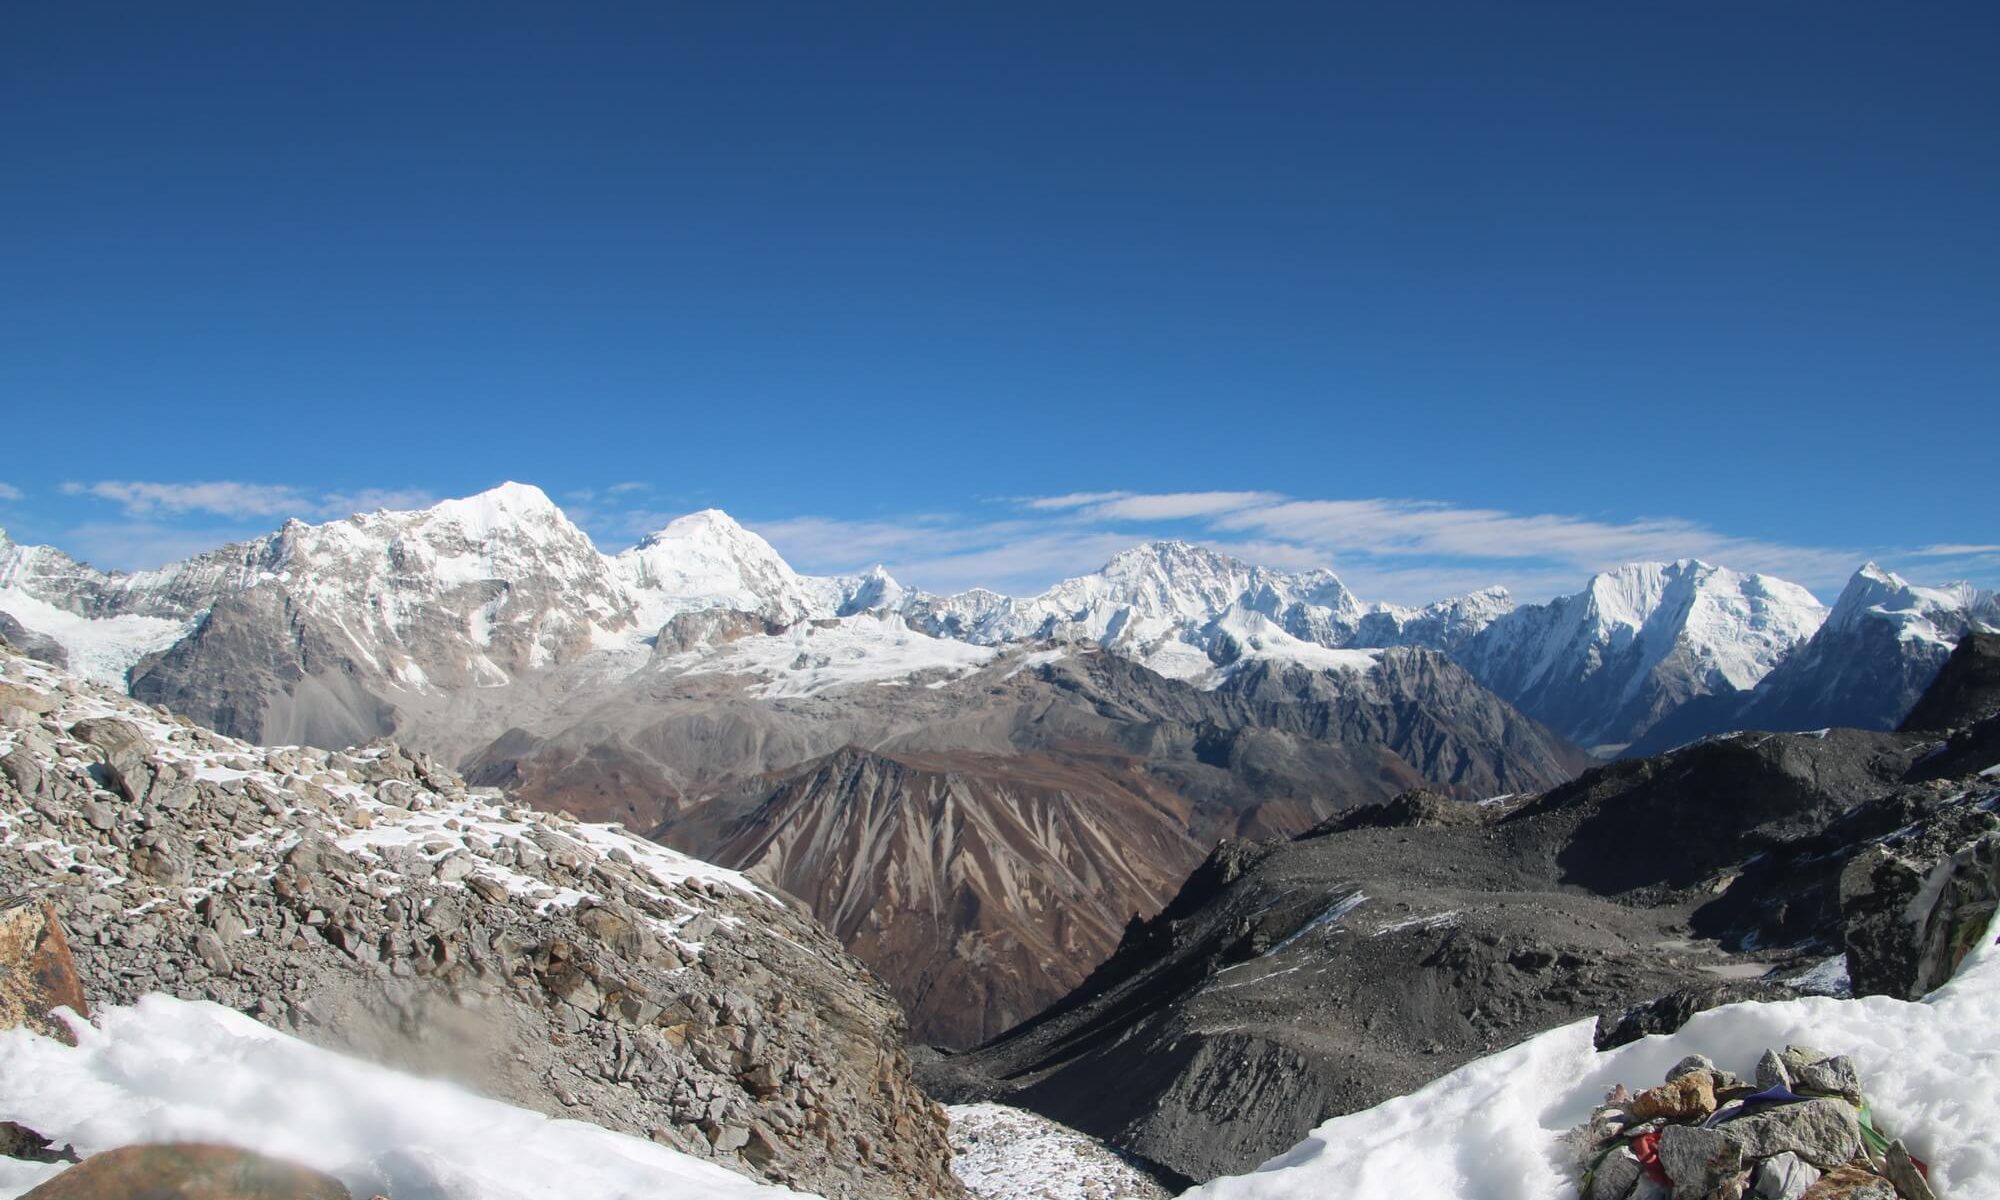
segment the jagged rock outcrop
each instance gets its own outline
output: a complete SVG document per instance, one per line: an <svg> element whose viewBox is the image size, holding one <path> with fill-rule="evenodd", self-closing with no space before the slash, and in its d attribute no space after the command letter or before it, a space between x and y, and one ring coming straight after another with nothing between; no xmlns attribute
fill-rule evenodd
<svg viewBox="0 0 2000 1200"><path fill-rule="evenodd" d="M736 874L679 856L616 829L519 809L466 785L443 765L385 743L350 752L257 748L162 715L0 648L0 715L0 876L50 902L66 928L91 1003L128 1003L150 990L223 1003L308 1040L398 1066L452 1077L517 1104L653 1138L751 1173L834 1196L955 1197L942 1113L912 1081L901 1015L881 985L806 915Z"/></svg>
<svg viewBox="0 0 2000 1200"><path fill-rule="evenodd" d="M60 643L53 638L28 629L8 613L0 610L0 636L28 656L64 669L70 665L68 653Z"/></svg>
<svg viewBox="0 0 2000 1200"><path fill-rule="evenodd" d="M1907 714L1900 727L1907 731L1944 730L1977 724L2000 715L2000 632L1968 632L1959 642L1917 704Z"/></svg>

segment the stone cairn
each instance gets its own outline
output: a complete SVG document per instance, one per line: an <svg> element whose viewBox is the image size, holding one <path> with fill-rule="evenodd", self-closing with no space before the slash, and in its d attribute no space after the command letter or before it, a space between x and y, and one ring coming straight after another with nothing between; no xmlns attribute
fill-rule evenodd
<svg viewBox="0 0 2000 1200"><path fill-rule="evenodd" d="M1751 1081L1719 1069L1705 1056L1693 1055L1673 1066L1662 1085L1634 1094L1620 1083L1586 1122L1570 1132L1584 1200L1859 1200L1935 1200L1924 1163L1876 1128L1854 1063L1847 1057L1794 1044L1762 1054Z"/></svg>

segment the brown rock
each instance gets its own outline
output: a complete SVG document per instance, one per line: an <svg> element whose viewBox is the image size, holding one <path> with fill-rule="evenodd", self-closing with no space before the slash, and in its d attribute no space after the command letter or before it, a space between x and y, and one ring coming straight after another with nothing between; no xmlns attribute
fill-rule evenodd
<svg viewBox="0 0 2000 1200"><path fill-rule="evenodd" d="M1658 1087L1640 1093L1631 1103L1628 1110L1634 1121L1644 1121L1662 1117L1675 1120L1704 1118L1715 1111L1714 1076L1707 1070L1694 1070Z"/></svg>
<svg viewBox="0 0 2000 1200"><path fill-rule="evenodd" d="M0 1028L26 1027L39 1034L54 1037L73 1045L75 1040L67 1026L50 1016L54 1009L65 1006L86 1017L88 1008L76 967L53 907L21 896L0 900Z"/></svg>
<svg viewBox="0 0 2000 1200"><path fill-rule="evenodd" d="M201 1143L128 1146L94 1155L24 1195L21 1200L352 1200L346 1188L330 1176L237 1148Z"/></svg>
<svg viewBox="0 0 2000 1200"><path fill-rule="evenodd" d="M1831 1170L1805 1192L1801 1200L1897 1200L1897 1191L1887 1180L1862 1167L1850 1164Z"/></svg>

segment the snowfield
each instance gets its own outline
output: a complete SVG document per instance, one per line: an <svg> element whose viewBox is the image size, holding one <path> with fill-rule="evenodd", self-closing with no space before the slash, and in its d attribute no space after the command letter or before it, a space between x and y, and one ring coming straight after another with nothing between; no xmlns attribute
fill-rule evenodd
<svg viewBox="0 0 2000 1200"><path fill-rule="evenodd" d="M221 1006L155 995L131 1006L100 1010L96 1024L73 1020L77 1048L17 1028L0 1034L0 1114L87 1154L140 1142L211 1141L252 1149L333 1174L357 1197L385 1194L400 1200L768 1200L806 1195L761 1184L659 1145L580 1122L554 1119L477 1096L452 1085L410 1076L311 1046ZM0 1158L0 1200L13 1200L64 1168Z"/></svg>
<svg viewBox="0 0 2000 1200"><path fill-rule="evenodd" d="M1186 1193L1184 1200L1320 1200L1332 1196L1395 1196L1405 1200L1566 1200L1577 1193L1561 1137L1588 1116L1615 1083L1651 1087L1681 1058L1698 1052L1747 1078L1764 1049L1798 1042L1855 1058L1880 1128L1905 1140L1913 1154L1929 1161L1933 1187L1952 1200L2000 1199L2000 1050L2000 951L1994 947L1998 921L1951 982L1917 1003L1876 996L1850 1000L1816 997L1776 1003L1740 1003L1698 1014L1674 1035L1653 1036L1601 1054L1593 1049L1594 1021L1575 1022L1463 1067L1410 1095L1325 1123L1297 1145L1248 1174L1222 1178Z"/></svg>

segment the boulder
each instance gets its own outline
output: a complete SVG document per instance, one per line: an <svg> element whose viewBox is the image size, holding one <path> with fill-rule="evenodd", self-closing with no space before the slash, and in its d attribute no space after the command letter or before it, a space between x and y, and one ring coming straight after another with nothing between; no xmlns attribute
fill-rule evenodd
<svg viewBox="0 0 2000 1200"><path fill-rule="evenodd" d="M150 742L136 725L120 718L100 717L80 721L71 726L70 733L79 741L97 748L103 755L102 771L106 784L135 805L144 801L155 777L155 772L149 761Z"/></svg>
<svg viewBox="0 0 2000 1200"><path fill-rule="evenodd" d="M22 896L0 901L0 1028L24 1027L73 1045L75 1040L67 1025L51 1016L54 1010L65 1006L80 1015L89 1014L84 992L68 943L52 906Z"/></svg>
<svg viewBox="0 0 2000 1200"><path fill-rule="evenodd" d="M353 1200L346 1188L330 1176L249 1151L226 1146L190 1143L128 1146L93 1155L23 1195L22 1200Z"/></svg>
<svg viewBox="0 0 2000 1200"><path fill-rule="evenodd" d="M1661 1118L1684 1120L1703 1118L1715 1111L1714 1076L1710 1069L1700 1068L1672 1077L1668 1083L1642 1093L1633 1099L1629 1107L1630 1114L1637 1122Z"/></svg>
<svg viewBox="0 0 2000 1200"><path fill-rule="evenodd" d="M1847 1163L1860 1153L1862 1142L1856 1110L1842 1099L1822 1099L1778 1106L1712 1128L1671 1125L1662 1131L1659 1146L1663 1168L1674 1182L1676 1195L1708 1196L1756 1161L1789 1152L1820 1168L1832 1168Z"/></svg>
<svg viewBox="0 0 2000 1200"><path fill-rule="evenodd" d="M1847 1165L1828 1172L1803 1193L1801 1200L1899 1200L1895 1188L1886 1180L1859 1166Z"/></svg>
<svg viewBox="0 0 2000 1200"><path fill-rule="evenodd" d="M1902 1140L1898 1139L1891 1142L1884 1155L1884 1174L1892 1183L1903 1200L1936 1200L1936 1195L1929 1185L1927 1178L1918 1170Z"/></svg>

